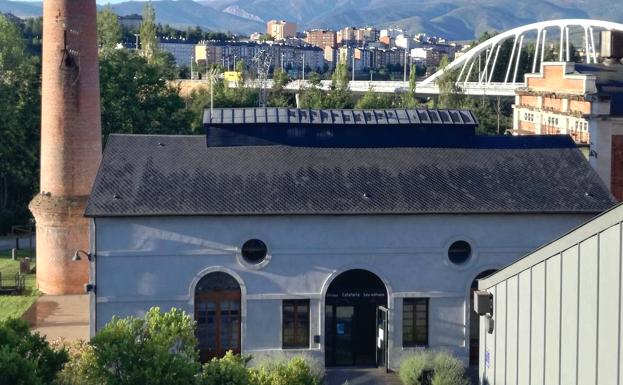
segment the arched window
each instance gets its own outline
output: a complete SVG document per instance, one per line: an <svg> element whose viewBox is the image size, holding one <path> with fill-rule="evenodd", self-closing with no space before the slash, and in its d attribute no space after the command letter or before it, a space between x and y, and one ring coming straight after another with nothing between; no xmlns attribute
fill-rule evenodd
<svg viewBox="0 0 623 385"><path fill-rule="evenodd" d="M231 275L221 272L216 272L205 275L197 284L195 290L195 319L197 323L197 336L201 358L204 362L214 357L222 357L229 349L236 353L240 353L241 341L241 292L240 285Z"/></svg>

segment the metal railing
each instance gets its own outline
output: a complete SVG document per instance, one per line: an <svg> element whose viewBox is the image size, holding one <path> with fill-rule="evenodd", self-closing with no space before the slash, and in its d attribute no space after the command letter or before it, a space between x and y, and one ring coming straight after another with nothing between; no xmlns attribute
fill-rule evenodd
<svg viewBox="0 0 623 385"><path fill-rule="evenodd" d="M26 289L26 275L24 274L16 273L7 277L6 274L4 276L0 271L0 295L5 295L22 294Z"/></svg>

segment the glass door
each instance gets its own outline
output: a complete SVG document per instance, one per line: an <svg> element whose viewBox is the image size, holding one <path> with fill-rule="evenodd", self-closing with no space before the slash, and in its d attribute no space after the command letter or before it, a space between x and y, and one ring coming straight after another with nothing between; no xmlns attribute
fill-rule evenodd
<svg viewBox="0 0 623 385"><path fill-rule="evenodd" d="M353 326L354 306L335 306L335 332L334 336L335 356L335 365L341 366L354 365L353 338Z"/></svg>
<svg viewBox="0 0 623 385"><path fill-rule="evenodd" d="M389 371L388 358L388 309L382 306L377 306L377 324L376 353L377 351L376 359L377 367L382 367Z"/></svg>

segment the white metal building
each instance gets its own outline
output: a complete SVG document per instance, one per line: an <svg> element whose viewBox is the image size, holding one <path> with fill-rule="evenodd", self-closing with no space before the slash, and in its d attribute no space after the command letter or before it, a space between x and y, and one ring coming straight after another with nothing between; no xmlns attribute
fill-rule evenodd
<svg viewBox="0 0 623 385"><path fill-rule="evenodd" d="M573 385L614 385L623 383L622 324L622 240L623 205L619 205L489 277L479 280L479 289L493 295L492 332L487 331L487 322L481 322L480 371L481 383L489 385L548 385L552 384Z"/></svg>

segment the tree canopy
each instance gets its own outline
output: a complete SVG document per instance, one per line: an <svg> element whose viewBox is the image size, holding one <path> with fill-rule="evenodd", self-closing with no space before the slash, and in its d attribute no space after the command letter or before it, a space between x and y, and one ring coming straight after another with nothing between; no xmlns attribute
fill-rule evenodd
<svg viewBox="0 0 623 385"><path fill-rule="evenodd" d="M122 39L122 28L117 15L112 9L109 3L97 13L97 25L98 41L101 51L105 53L115 49Z"/></svg>
<svg viewBox="0 0 623 385"><path fill-rule="evenodd" d="M166 82L170 79L169 67L162 66L157 63L150 64L145 57L126 50L118 50L100 59L100 73L102 116L102 131L104 136L113 133L157 134L182 134L190 132L191 115L187 109L185 102L179 94L179 90Z"/></svg>
<svg viewBox="0 0 623 385"><path fill-rule="evenodd" d="M12 224L21 223L28 215L27 204L37 189L40 113L40 71L39 60L28 52L19 27L2 15L0 15L0 115L2 119L0 125L0 192L0 234L6 232Z"/></svg>

